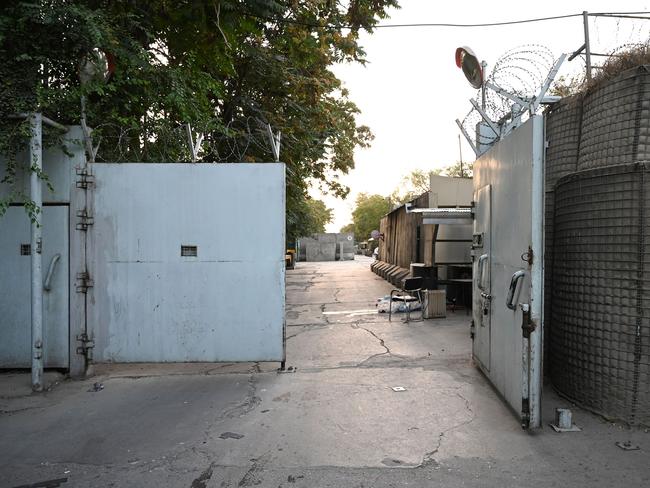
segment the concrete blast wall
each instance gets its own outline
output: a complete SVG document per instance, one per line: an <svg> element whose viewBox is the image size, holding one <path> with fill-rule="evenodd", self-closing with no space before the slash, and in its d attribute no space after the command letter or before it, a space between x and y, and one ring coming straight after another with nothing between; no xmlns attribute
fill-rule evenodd
<svg viewBox="0 0 650 488"><path fill-rule="evenodd" d="M299 261L321 261L350 260L354 260L354 237L352 233L317 233L310 236L299 239Z"/></svg>

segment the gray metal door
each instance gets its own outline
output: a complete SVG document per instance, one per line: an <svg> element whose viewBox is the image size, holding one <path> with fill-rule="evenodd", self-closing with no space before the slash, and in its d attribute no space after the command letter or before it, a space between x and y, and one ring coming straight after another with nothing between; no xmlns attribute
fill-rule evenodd
<svg viewBox="0 0 650 488"><path fill-rule="evenodd" d="M0 368L31 368L30 252L30 221L22 207L10 207L5 215L0 218L0 268L2 275L0 282L0 329L2 333L0 344ZM44 366L52 368L69 368L69 285L68 206L43 206L43 244L42 248L44 285L43 311L44 321Z"/></svg>
<svg viewBox="0 0 650 488"><path fill-rule="evenodd" d="M476 161L474 168L474 185L477 190L476 229L484 234L487 227L491 230L487 249L476 249L474 287L479 296L475 299L474 322L475 332L474 355L483 371L513 409L520 414L522 426L533 428L540 426L542 322L543 202L543 118L535 116L496 144ZM487 328L480 325L484 321L486 302L489 322ZM478 267L482 257L483 272Z"/></svg>
<svg viewBox="0 0 650 488"><path fill-rule="evenodd" d="M476 190L474 197L475 207L475 214L472 249L473 259L473 274L476 278L473 283L473 353L474 357L486 371L490 371L491 307L491 264L490 260L491 250L491 184Z"/></svg>

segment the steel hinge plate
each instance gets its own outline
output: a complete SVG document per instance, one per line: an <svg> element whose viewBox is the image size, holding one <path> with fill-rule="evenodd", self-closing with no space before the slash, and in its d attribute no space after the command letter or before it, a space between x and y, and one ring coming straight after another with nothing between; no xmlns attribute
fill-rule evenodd
<svg viewBox="0 0 650 488"><path fill-rule="evenodd" d="M93 340L89 338L85 332L76 336L76 340L82 344L76 348L77 354L86 356L88 359L92 359L92 350L95 345Z"/></svg>
<svg viewBox="0 0 650 488"><path fill-rule="evenodd" d="M89 226L94 225L94 219L92 215L90 215L86 208L85 208L77 212L77 216L79 220L76 224L76 229L82 231L87 231Z"/></svg>
<svg viewBox="0 0 650 488"><path fill-rule="evenodd" d="M79 293L86 293L88 289L94 286L94 283L87 271L83 272L77 273L76 278L76 291Z"/></svg>
<svg viewBox="0 0 650 488"><path fill-rule="evenodd" d="M86 189L89 187L94 185L94 175L85 167L76 167L76 174L78 178L76 182L76 188Z"/></svg>

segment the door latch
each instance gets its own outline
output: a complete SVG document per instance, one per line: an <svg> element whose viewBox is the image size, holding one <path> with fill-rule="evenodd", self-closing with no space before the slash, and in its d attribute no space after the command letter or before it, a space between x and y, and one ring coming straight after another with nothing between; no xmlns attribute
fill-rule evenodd
<svg viewBox="0 0 650 488"><path fill-rule="evenodd" d="M472 249L476 249L483 248L484 237L484 233L477 233L472 235L472 243L471 247Z"/></svg>
<svg viewBox="0 0 650 488"><path fill-rule="evenodd" d="M520 303L519 306L522 311L522 323L521 327L522 329L522 334L524 338L529 339L532 332L536 329L536 325L531 319L530 305L527 303Z"/></svg>
<svg viewBox="0 0 650 488"><path fill-rule="evenodd" d="M492 295L489 294L485 292L481 292L480 295L484 300L483 306L482 307L482 311L483 315L488 315L489 313L489 305L492 298Z"/></svg>

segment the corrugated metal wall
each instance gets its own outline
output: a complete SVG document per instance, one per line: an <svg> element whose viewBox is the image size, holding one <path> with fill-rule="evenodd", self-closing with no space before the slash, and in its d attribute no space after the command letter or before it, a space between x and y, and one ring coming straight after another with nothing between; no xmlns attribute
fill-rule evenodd
<svg viewBox="0 0 650 488"><path fill-rule="evenodd" d="M405 206L401 206L383 217L380 223L380 232L384 234L384 239L380 246L379 260L407 269L412 262L422 262L428 265L432 265L432 242L434 227L430 225L424 226L420 215L406 213ZM413 201L415 207L429 207L429 194L425 193ZM419 240L418 237L418 226L419 228Z"/></svg>

